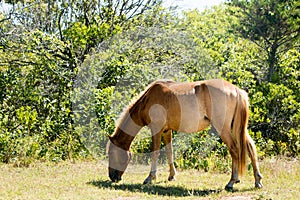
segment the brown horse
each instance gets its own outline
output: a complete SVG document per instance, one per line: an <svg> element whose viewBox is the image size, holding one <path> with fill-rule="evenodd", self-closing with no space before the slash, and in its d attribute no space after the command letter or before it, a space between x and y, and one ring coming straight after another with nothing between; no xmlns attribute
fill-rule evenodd
<svg viewBox="0 0 300 200"><path fill-rule="evenodd" d="M166 153L170 169L169 180L175 180L176 171L173 163L172 142L172 130L189 133L201 131L212 124L229 150L232 158L232 173L231 178L225 189L229 190L233 189L233 184L239 182L239 174L243 175L246 167L246 159L247 153L250 156L253 168L255 181L255 187L262 188L261 177L258 166L256 148L247 131L248 115L248 98L247 93L228 82L220 79L195 82L181 83L166 80L153 82L124 113L113 135L109 137L110 141L108 145L109 163L109 177L114 182L119 182L131 158L130 147L132 142L136 135L142 127L147 126L151 129L152 137L151 157L152 161L150 175L145 179L144 184L150 183L156 179L157 163L159 155L162 135L166 146Z"/></svg>

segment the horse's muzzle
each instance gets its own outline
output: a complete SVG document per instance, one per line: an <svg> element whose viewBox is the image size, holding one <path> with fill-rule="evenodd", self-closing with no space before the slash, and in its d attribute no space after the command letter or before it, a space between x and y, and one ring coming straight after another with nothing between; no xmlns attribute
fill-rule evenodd
<svg viewBox="0 0 300 200"><path fill-rule="evenodd" d="M117 182L121 181L121 177L122 173L121 171L109 168L109 178L110 178L112 182Z"/></svg>

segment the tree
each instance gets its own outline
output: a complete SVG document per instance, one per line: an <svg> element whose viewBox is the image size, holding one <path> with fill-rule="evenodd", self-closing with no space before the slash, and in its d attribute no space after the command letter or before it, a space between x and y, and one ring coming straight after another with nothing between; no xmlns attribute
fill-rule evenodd
<svg viewBox="0 0 300 200"><path fill-rule="evenodd" d="M182 22L184 30L188 30L193 37L197 44L206 50L212 58L219 72L218 77L223 78L248 91L250 102L250 115L249 128L250 134L254 137L261 152L270 155L279 154L298 155L300 149L299 126L299 112L300 106L299 83L299 57L300 53L296 41L290 49L285 52L278 53L277 63L278 67L276 72L279 77L276 83L271 83L265 80L267 60L268 56L261 52L261 48L256 43L260 44L260 40L255 43L237 33L235 27L240 27L240 18L235 15L228 15L228 10L234 14L239 8L226 5L217 7L203 12L192 11L185 13L185 20ZM279 48L288 48L287 44Z"/></svg>
<svg viewBox="0 0 300 200"><path fill-rule="evenodd" d="M52 160L58 160L72 158L79 154L87 155L78 134L74 129L74 113L72 109L73 103L71 99L79 66L83 63L87 56L105 40L113 35L126 29L129 22L138 16L160 4L160 0L134 0L130 1L96 0L82 0L78 1L72 0L58 1L43 0L5 1L10 4L8 11L0 11L0 104L0 160L4 162L26 162L31 160L27 158L40 158Z"/></svg>
<svg viewBox="0 0 300 200"><path fill-rule="evenodd" d="M78 1L72 0L59 1L45 0L40 1L32 0L25 1L21 0L8 1L11 5L11 9L0 22L10 21L13 32L2 32L1 37L7 38L12 40L18 37L16 30L20 29L22 33L38 30L45 34L52 35L64 43L64 48L58 48L58 50L51 53L61 59L68 61L69 68L75 68L84 61L86 55L88 54L104 40L110 37L121 30L123 26L125 26L127 22L149 10L153 9L153 6L161 4L161 0L134 0L130 1L124 0L120 1L106 0L82 0ZM0 44L4 48L9 49L5 44ZM57 55L57 51L62 53Z"/></svg>
<svg viewBox="0 0 300 200"><path fill-rule="evenodd" d="M294 47L299 47L300 26L299 7L300 9L299 1L295 0L253 0L249 1L243 0L231 0L228 4L240 8L237 12L230 12L240 17L240 23L236 29L243 37L250 40L259 46L267 55L267 60L268 68L266 71L265 80L273 82L279 81L278 69L279 65L278 60L280 54Z"/></svg>

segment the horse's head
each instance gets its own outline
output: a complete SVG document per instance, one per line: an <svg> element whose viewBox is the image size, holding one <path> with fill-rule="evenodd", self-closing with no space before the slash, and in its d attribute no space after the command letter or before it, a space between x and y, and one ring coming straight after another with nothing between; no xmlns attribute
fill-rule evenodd
<svg viewBox="0 0 300 200"><path fill-rule="evenodd" d="M128 151L124 150L121 148L115 145L110 141L109 140L107 151L108 151L109 163L108 172L109 170L109 176L112 182L119 182L130 161L131 157L131 153Z"/></svg>

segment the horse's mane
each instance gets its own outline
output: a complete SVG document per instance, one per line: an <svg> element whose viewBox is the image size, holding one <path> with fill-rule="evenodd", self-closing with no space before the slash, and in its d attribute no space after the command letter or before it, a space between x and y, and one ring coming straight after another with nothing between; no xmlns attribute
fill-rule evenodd
<svg viewBox="0 0 300 200"><path fill-rule="evenodd" d="M173 80L169 79L160 79L162 80L157 80L151 83L138 95L134 98L133 99L129 105L126 109L125 111L128 110L130 110L137 102L143 98L154 85L161 84L163 85L171 83L176 83Z"/></svg>
<svg viewBox="0 0 300 200"><path fill-rule="evenodd" d="M118 131L117 131L120 125L121 124L127 119L128 115L129 114L131 109L139 103L146 95L151 89L154 85L160 84L164 85L166 84L175 83L173 80L169 79L160 79L162 80L157 80L148 85L140 94L131 100L131 102L123 111L120 116L118 120L117 119L116 127L112 136L112 137L116 136L116 135Z"/></svg>

